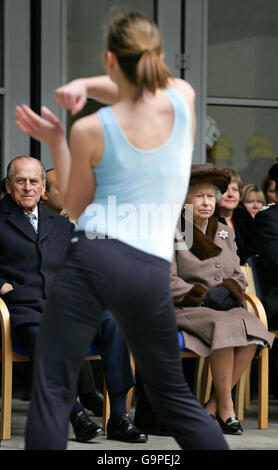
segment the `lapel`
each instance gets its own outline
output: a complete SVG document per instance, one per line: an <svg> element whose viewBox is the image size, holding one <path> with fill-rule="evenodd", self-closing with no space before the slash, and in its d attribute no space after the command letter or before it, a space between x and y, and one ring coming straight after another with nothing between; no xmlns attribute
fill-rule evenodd
<svg viewBox="0 0 278 470"><path fill-rule="evenodd" d="M35 242L39 241L47 237L51 231L55 220L56 214L50 211L41 203L38 204L39 227L38 236L36 233L31 224L23 212L10 196L11 195L7 195L1 202L1 207L2 211L7 217L7 221L12 225L25 236Z"/></svg>
<svg viewBox="0 0 278 470"><path fill-rule="evenodd" d="M37 241L37 235L31 224L20 208L13 200L10 195L6 195L1 202L2 211L7 217L7 221L12 225L25 236L35 242Z"/></svg>
<svg viewBox="0 0 278 470"><path fill-rule="evenodd" d="M207 230L205 234L200 230L197 227L193 226L193 242L190 251L197 257L201 260L208 259L217 256L222 252L222 248L221 248L214 243L214 239L218 228L218 221L213 215L208 221ZM183 218L181 218L183 224Z"/></svg>
<svg viewBox="0 0 278 470"><path fill-rule="evenodd" d="M44 239L48 236L52 229L55 222L55 219L56 215L54 212L50 211L41 203L40 202L38 206L39 220L39 232L38 237L39 241Z"/></svg>

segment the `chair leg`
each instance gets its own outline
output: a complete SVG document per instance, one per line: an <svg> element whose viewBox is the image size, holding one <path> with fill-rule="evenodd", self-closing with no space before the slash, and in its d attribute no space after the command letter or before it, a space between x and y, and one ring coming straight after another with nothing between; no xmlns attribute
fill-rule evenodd
<svg viewBox="0 0 278 470"><path fill-rule="evenodd" d="M258 429L268 429L268 407L269 381L268 383L269 377L269 352L268 348L263 348L261 355L258 360L258 382L259 380L258 387Z"/></svg>
<svg viewBox="0 0 278 470"><path fill-rule="evenodd" d="M249 371L245 371L241 376L236 386L235 405L235 411L236 415L239 420L243 420L244 418L244 401L245 393L246 379L246 375Z"/></svg>
<svg viewBox="0 0 278 470"><path fill-rule="evenodd" d="M250 386L251 368L251 364L250 364L247 369L246 378L245 392L244 399L245 409L250 409Z"/></svg>
<svg viewBox="0 0 278 470"><path fill-rule="evenodd" d="M11 439L11 424L12 402L12 358L6 357L2 362L2 385L1 390L2 394L1 413L1 419L0 440L7 440Z"/></svg>
<svg viewBox="0 0 278 470"><path fill-rule="evenodd" d="M110 403L107 389L105 377L104 379L104 383L103 394L104 398L103 403L103 427L104 433L106 436L107 432L107 424L110 414Z"/></svg>
<svg viewBox="0 0 278 470"><path fill-rule="evenodd" d="M212 377L209 358L206 358L204 363L203 374L202 383L201 398L200 403L202 404L206 403L209 399L211 394L212 382Z"/></svg>
<svg viewBox="0 0 278 470"><path fill-rule="evenodd" d="M126 404L127 412L129 413L131 408L133 396L134 391L134 387L131 387L128 392L127 395ZM130 361L133 374L135 377L135 362L133 357L131 353L130 356Z"/></svg>
<svg viewBox="0 0 278 470"><path fill-rule="evenodd" d="M195 370L194 385L194 393L196 397L199 402L201 401L202 387L202 380L204 368L205 359L203 357L199 357L197 361L198 361L198 364Z"/></svg>

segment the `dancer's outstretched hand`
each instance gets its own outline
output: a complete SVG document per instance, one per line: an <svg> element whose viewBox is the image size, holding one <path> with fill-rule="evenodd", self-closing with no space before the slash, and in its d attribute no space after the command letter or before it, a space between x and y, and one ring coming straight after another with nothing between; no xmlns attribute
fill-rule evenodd
<svg viewBox="0 0 278 470"><path fill-rule="evenodd" d="M60 87L56 90L55 95L56 104L61 107L67 110L71 110L72 115L75 115L81 111L85 105L87 101L87 89L85 85L85 81L81 79L76 79L63 86Z"/></svg>
<svg viewBox="0 0 278 470"><path fill-rule="evenodd" d="M16 123L19 128L26 134L35 139L46 143L51 146L57 144L60 140L64 138L64 131L63 126L59 119L46 107L42 107L42 113L46 119L43 118L33 111L32 111L30 107L26 105L17 106L15 111Z"/></svg>

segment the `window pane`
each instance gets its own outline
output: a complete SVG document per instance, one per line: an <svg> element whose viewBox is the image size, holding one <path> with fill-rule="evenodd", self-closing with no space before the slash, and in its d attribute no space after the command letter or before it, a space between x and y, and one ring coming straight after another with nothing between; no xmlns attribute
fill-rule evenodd
<svg viewBox="0 0 278 470"><path fill-rule="evenodd" d="M68 53L67 62L67 81L83 76L91 76L106 73L102 63L102 53L104 46L104 38L105 28L113 11L113 7L126 8L128 5L128 11L137 11L153 19L153 2L149 0L111 0L82 0L80 3L75 0L68 0L67 5L67 49ZM82 113L82 115L88 114L94 112L99 108L99 104L93 101L89 101ZM72 124L73 118L68 114L68 125Z"/></svg>
<svg viewBox="0 0 278 470"><path fill-rule="evenodd" d="M220 168L227 167L232 168L240 174L244 183L254 183L260 186L269 169L276 161L278 144L277 124L278 120L278 109L245 107L221 106L208 106L207 110L207 114L216 121L216 124L220 131L221 135L214 145L211 152L211 157L216 167Z"/></svg>
<svg viewBox="0 0 278 470"><path fill-rule="evenodd" d="M278 42L278 0L235 0L231 1L223 0L209 0L208 35L208 96L271 99L277 99L278 93L278 82L277 78L278 70L277 56Z"/></svg>

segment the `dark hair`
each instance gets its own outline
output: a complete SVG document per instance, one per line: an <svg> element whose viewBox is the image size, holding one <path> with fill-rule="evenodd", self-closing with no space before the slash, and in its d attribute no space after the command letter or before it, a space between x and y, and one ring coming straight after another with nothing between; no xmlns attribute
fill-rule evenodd
<svg viewBox="0 0 278 470"><path fill-rule="evenodd" d="M243 187L243 183L241 178L239 174L234 170L230 168L222 168L224 169L220 169L225 172L229 175L231 179L230 183L234 183L235 182L238 186L239 192L241 197Z"/></svg>
<svg viewBox="0 0 278 470"><path fill-rule="evenodd" d="M54 169L56 168L51 168L47 170L46 171L46 191L48 192L50 189L50 184L47 176L48 172L56 170Z"/></svg>
<svg viewBox="0 0 278 470"><path fill-rule="evenodd" d="M3 178L0 184L0 192L5 194L7 193L6 184L5 178Z"/></svg>
<svg viewBox="0 0 278 470"><path fill-rule="evenodd" d="M138 90L134 99L136 100L140 98L145 89L153 94L156 90L166 88L169 79L171 75L163 60L163 53L161 37L157 25L152 21L138 13L122 14L120 18L114 20L108 28L106 49L115 54L121 68L129 82L137 86Z"/></svg>

